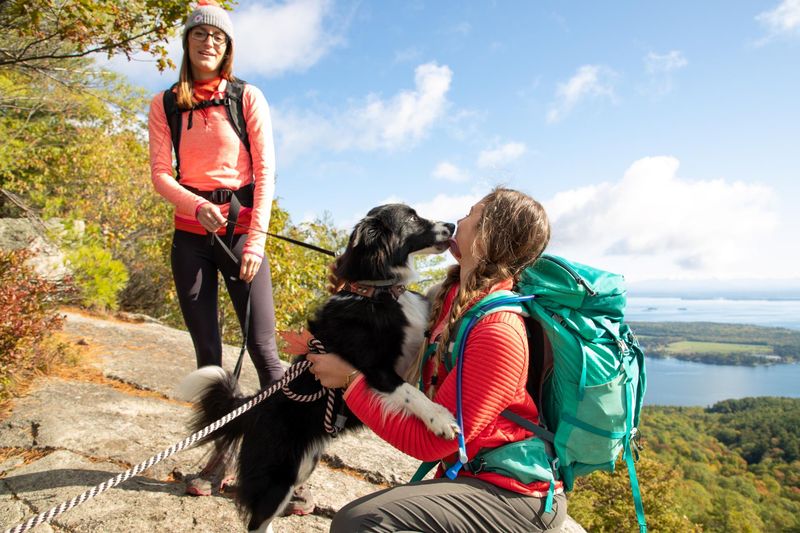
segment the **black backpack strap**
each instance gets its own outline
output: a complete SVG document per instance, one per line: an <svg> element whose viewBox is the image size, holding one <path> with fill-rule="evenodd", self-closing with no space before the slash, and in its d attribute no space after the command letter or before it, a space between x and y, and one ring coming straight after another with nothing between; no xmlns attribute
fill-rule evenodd
<svg viewBox="0 0 800 533"><path fill-rule="evenodd" d="M249 153L250 151L250 146L243 106L243 94L246 82L242 80L237 79L229 81L226 90L225 107L230 123Z"/></svg>
<svg viewBox="0 0 800 533"><path fill-rule="evenodd" d="M538 437L543 440L552 443L554 442L555 435L550 431L538 425L516 413L513 412L508 409L506 409L500 413L504 417L513 422L534 433Z"/></svg>
<svg viewBox="0 0 800 533"><path fill-rule="evenodd" d="M173 89L177 84L163 93L163 104L165 115L171 134L172 144L175 157L175 165L176 179L180 181L180 169L179 150L181 134L182 120L182 113L177 104L177 96Z"/></svg>

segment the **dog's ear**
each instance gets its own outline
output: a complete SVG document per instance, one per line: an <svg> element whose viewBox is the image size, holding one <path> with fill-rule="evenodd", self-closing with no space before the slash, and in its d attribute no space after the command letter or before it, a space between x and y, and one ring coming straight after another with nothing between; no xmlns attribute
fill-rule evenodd
<svg viewBox="0 0 800 533"><path fill-rule="evenodd" d="M385 226L381 220L375 217L368 216L361 220L356 227L351 238L351 246L369 246L374 244L385 232Z"/></svg>
<svg viewBox="0 0 800 533"><path fill-rule="evenodd" d="M337 276L343 279L355 280L364 279L388 279L391 275L393 252L398 246L398 239L378 217L368 216L358 223L350 237L349 243L344 253L337 262L336 269Z"/></svg>

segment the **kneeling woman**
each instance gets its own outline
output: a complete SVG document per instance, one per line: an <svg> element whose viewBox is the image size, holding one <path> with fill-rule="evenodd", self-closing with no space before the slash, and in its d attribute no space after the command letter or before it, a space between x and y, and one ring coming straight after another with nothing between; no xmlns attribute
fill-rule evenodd
<svg viewBox="0 0 800 533"><path fill-rule="evenodd" d="M531 197L513 190L498 188L474 205L467 216L460 220L451 250L459 263L449 270L446 281L436 294L428 329L430 335L426 343L438 343L433 356L415 366L415 375L408 376L411 383L419 379L433 400L456 413L456 372L448 373L443 362L446 347L455 335L454 326L467 310L492 291L511 289L518 275L541 254L549 240L550 228L544 208ZM434 479L391 488L355 500L337 512L331 527L332 533L413 531L424 532L525 532L559 530L566 516L566 498L558 482L550 512L544 512L549 482L526 483L497 473L460 471L454 480L444 477L441 464ZM529 363L528 342L522 317L512 312L496 312L481 319L466 340L462 378L462 407L467 453L471 459L479 452L532 437L530 432L500 415L505 408L538 423L538 411L525 387ZM309 356L315 373L325 387L346 387L345 399L352 412L382 438L400 450L423 461L439 460L448 465L456 462L457 440L445 440L431 433L418 419L383 413L375 394L348 364L334 355Z"/></svg>

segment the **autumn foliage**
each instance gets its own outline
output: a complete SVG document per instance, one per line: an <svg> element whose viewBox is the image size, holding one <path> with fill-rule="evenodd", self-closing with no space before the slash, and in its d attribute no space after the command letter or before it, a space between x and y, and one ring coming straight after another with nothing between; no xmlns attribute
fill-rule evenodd
<svg viewBox="0 0 800 533"><path fill-rule="evenodd" d="M51 331L60 329L63 319L56 311L56 286L52 283L38 278L25 263L29 253L22 251L0 252L0 400L5 399L14 383L20 381L34 373L46 370L56 356L52 351L41 345L41 341L47 337Z"/></svg>

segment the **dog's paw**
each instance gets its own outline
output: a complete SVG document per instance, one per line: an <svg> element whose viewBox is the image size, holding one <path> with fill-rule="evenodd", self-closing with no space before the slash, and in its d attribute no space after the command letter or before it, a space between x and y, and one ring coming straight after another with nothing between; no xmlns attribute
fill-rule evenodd
<svg viewBox="0 0 800 533"><path fill-rule="evenodd" d="M430 431L442 438L450 440L455 439L459 431L459 427L453 415L444 406L430 401L430 405L426 407L425 417L423 421Z"/></svg>

